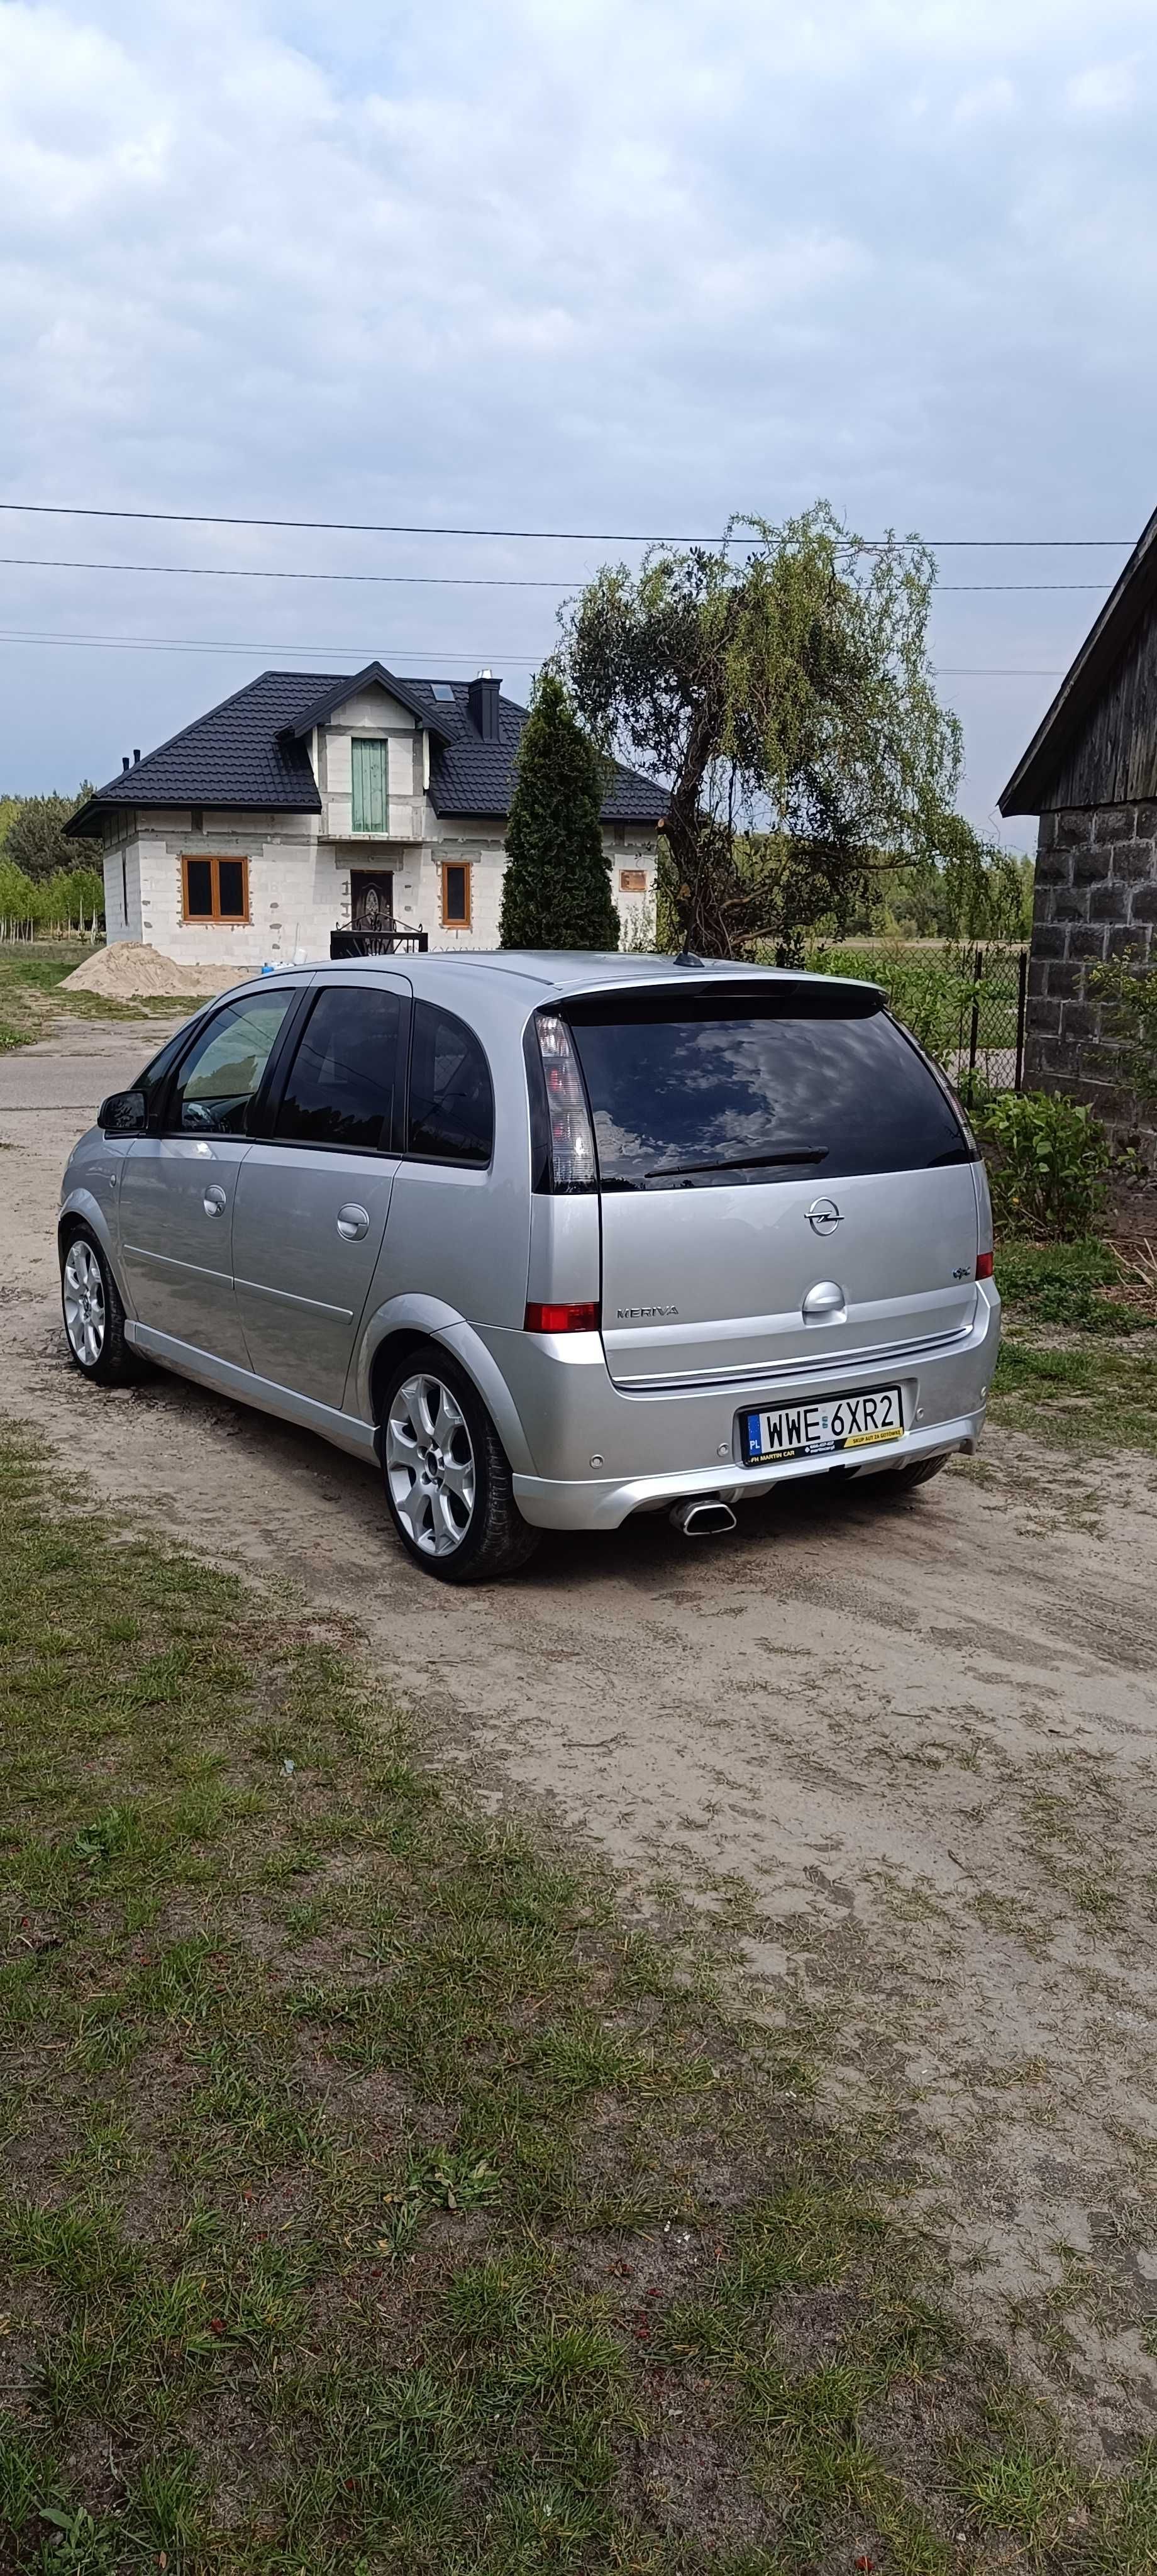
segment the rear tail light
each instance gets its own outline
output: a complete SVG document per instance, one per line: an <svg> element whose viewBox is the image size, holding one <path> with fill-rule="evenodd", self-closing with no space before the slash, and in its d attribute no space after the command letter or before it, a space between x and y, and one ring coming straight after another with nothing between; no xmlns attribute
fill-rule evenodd
<svg viewBox="0 0 1157 2576"><path fill-rule="evenodd" d="M992 1250L978 1253L975 1274L977 1280L991 1278L994 1274L994 1254Z"/></svg>
<svg viewBox="0 0 1157 2576"><path fill-rule="evenodd" d="M599 1326L599 1307L597 1302L583 1303L527 1303L523 1329L536 1334L562 1334L597 1331Z"/></svg>
<svg viewBox="0 0 1157 2576"><path fill-rule="evenodd" d="M553 1195L594 1191L597 1182L593 1130L582 1073L567 1024L557 1013L544 1010L536 1012L533 1025L538 1064L532 1071L531 1095L536 1151L535 1188Z"/></svg>

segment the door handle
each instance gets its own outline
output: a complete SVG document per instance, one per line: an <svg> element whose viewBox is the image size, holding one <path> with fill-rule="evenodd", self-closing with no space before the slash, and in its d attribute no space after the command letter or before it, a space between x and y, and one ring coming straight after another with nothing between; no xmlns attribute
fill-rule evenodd
<svg viewBox="0 0 1157 2576"><path fill-rule="evenodd" d="M819 1282L809 1290L802 1301L802 1311L805 1321L826 1321L843 1320L846 1308L846 1299L843 1287L832 1281Z"/></svg>
<svg viewBox="0 0 1157 2576"><path fill-rule="evenodd" d="M337 1218L337 1232L343 1239L351 1241L363 1239L368 1232L370 1223L369 1213L359 1204L351 1203L340 1208Z"/></svg>
<svg viewBox="0 0 1157 2576"><path fill-rule="evenodd" d="M224 1211L227 1203L227 1193L223 1186L215 1183L205 1191L203 1198L203 1208L207 1216L216 1217Z"/></svg>

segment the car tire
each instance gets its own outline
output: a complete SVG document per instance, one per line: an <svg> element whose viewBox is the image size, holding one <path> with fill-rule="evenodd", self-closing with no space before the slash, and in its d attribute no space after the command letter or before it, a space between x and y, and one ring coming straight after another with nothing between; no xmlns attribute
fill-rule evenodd
<svg viewBox="0 0 1157 2576"><path fill-rule="evenodd" d="M897 1499L940 1474L949 1464L953 1452L945 1452L918 1459L900 1467L874 1472L864 1478L863 1483L884 1499Z"/></svg>
<svg viewBox="0 0 1157 2576"><path fill-rule="evenodd" d="M393 1366L382 1388L379 1412L379 1445L387 1506L403 1550L422 1571L441 1581L465 1585L501 1579L525 1565L539 1543L540 1533L523 1519L515 1502L510 1467L490 1417L469 1377L441 1347L431 1342L411 1349Z"/></svg>
<svg viewBox="0 0 1157 2576"><path fill-rule="evenodd" d="M138 1374L137 1363L125 1335L125 1311L107 1257L96 1236L85 1226L71 1233L61 1255L62 1310L69 1360L81 1375L97 1385L116 1386L131 1382Z"/></svg>

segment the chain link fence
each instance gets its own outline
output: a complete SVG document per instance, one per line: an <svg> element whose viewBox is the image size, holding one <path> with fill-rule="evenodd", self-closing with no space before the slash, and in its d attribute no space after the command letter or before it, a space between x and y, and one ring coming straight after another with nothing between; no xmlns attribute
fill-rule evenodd
<svg viewBox="0 0 1157 2576"><path fill-rule="evenodd" d="M896 1015L944 1069L968 1106L977 1092L1021 1090L1023 1077L1028 948L972 944L909 944L885 942L819 950L808 961L818 971L863 977L882 986Z"/></svg>

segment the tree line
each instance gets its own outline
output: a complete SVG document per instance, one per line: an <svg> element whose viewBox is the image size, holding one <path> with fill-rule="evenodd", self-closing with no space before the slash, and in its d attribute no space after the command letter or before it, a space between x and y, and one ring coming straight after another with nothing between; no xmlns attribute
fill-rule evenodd
<svg viewBox="0 0 1157 2576"><path fill-rule="evenodd" d="M0 795L0 924L29 932L61 925L88 926L104 921L104 886L102 869L77 863L76 845L64 838L64 825L93 791L84 781L73 796L55 793L41 796Z"/></svg>

